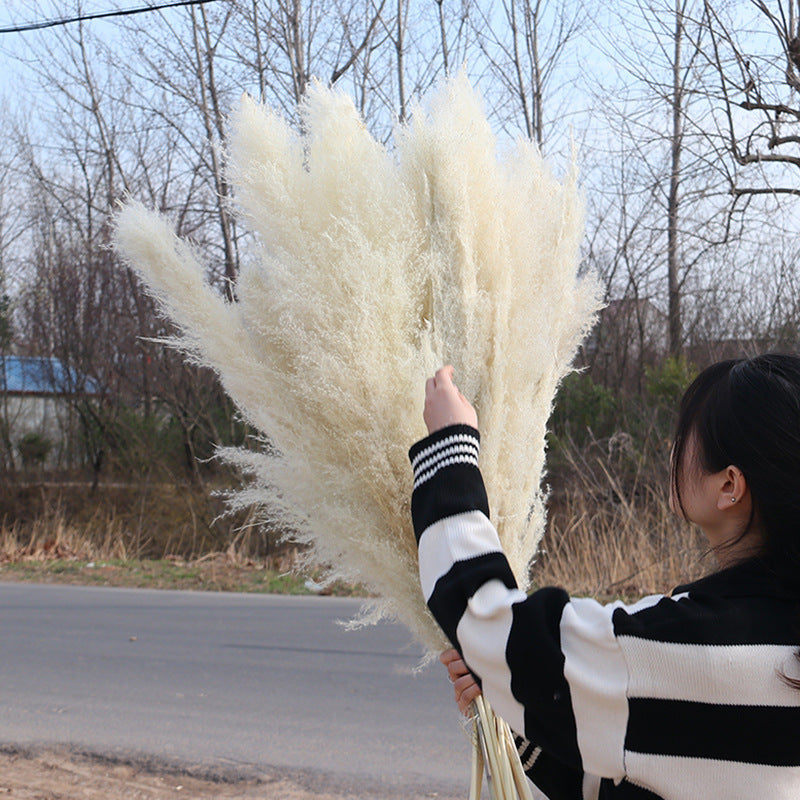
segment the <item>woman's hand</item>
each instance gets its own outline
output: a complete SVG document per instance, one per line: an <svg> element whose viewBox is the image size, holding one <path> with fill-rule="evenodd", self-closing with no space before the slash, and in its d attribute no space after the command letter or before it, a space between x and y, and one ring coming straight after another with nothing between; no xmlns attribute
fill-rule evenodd
<svg viewBox="0 0 800 800"><path fill-rule="evenodd" d="M461 393L453 381L454 371L452 366L448 365L441 368L437 371L434 377L427 380L425 388L425 406L423 414L423 418L428 429L429 434L447 426L457 424L464 424L477 428L477 414L469 402Z"/></svg>
<svg viewBox="0 0 800 800"><path fill-rule="evenodd" d="M455 699L462 714L469 715L470 705L482 692L456 649L449 649L441 654L439 658L442 664L446 666L455 691Z"/></svg>

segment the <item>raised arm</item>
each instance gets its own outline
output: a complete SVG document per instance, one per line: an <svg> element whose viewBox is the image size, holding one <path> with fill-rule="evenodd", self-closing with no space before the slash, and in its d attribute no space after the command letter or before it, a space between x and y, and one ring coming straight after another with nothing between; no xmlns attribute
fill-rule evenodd
<svg viewBox="0 0 800 800"><path fill-rule="evenodd" d="M480 435L467 420L472 409L453 384L451 370L440 370L426 387L426 422L432 433L409 451L415 478L411 512L418 541L421 586L429 608L478 682L491 705L513 728L570 768L613 778L624 776L623 756L626 715L626 669L614 635L611 609L590 600L573 600L560 588L545 588L528 597L518 588L489 515L488 501L478 463Z"/></svg>

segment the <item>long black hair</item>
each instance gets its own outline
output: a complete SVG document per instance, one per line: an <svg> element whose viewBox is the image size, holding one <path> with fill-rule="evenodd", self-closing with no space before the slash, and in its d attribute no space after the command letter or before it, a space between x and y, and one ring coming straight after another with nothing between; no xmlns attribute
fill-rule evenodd
<svg viewBox="0 0 800 800"><path fill-rule="evenodd" d="M687 443L690 438L697 443L695 452L699 467L706 473L716 473L733 464L742 471L753 500L751 517L741 537L757 524L763 542L759 556L766 561L784 590L800 597L800 359L797 355L767 354L748 359L737 359L720 362L705 369L688 388L681 403L671 459L671 489L681 509L680 488Z"/></svg>

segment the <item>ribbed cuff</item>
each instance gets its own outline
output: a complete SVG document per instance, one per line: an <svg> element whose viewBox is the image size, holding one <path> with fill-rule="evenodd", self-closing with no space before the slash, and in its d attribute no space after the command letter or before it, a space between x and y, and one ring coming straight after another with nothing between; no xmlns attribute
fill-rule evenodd
<svg viewBox="0 0 800 800"><path fill-rule="evenodd" d="M414 475L414 490L430 479L438 472L445 467L457 464L468 464L478 467L478 459L480 447L480 435L478 430L468 425L459 424L445 427L431 434L411 447L409 451L409 455Z"/></svg>
<svg viewBox="0 0 800 800"><path fill-rule="evenodd" d="M514 736L514 741L524 772L531 770L541 753L541 748L534 745L531 742L515 733Z"/></svg>

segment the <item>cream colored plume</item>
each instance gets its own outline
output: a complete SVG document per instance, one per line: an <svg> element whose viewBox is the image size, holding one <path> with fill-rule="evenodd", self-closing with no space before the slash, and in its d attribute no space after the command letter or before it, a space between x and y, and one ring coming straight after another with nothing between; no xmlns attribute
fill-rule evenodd
<svg viewBox="0 0 800 800"><path fill-rule="evenodd" d="M551 175L533 143L523 142L501 157L479 100L464 77L446 80L425 107L416 109L409 125L397 127L392 150L372 139L348 97L314 84L301 107L302 135L275 113L244 96L230 123L228 172L243 219L256 235L243 260L234 304L227 304L203 282L204 268L162 219L132 201L117 216L116 243L183 332L182 345L191 356L215 369L240 410L265 437L264 451L227 450L224 454L252 477L235 502L258 507L264 524L284 526L294 538L312 545L311 561L332 565L331 576L359 581L378 596L373 610L401 619L429 649L440 649L445 641L421 599L409 509L411 477L406 448L425 433L421 417L425 380L440 364L453 363L460 388L477 406L482 432L481 463L500 536L522 587L545 524L542 490L546 425L555 392L593 318L599 296L595 280L577 278L583 212L573 174L562 184Z"/></svg>

